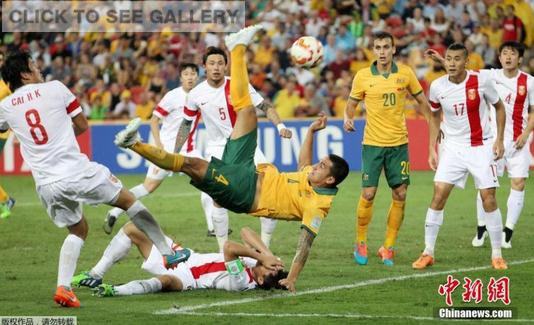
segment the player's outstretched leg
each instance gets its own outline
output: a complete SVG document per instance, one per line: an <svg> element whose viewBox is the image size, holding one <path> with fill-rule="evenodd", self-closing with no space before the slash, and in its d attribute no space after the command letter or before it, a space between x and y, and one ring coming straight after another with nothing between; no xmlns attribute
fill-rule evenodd
<svg viewBox="0 0 534 325"><path fill-rule="evenodd" d="M231 73L230 90L231 101L237 115L235 124L231 135L231 139L236 139L249 133L257 128L257 116L251 98L248 87L249 81L245 55L246 53L246 48L253 38L256 33L264 28L262 25L254 25L243 29L236 33L228 35L225 39L226 45L231 52L231 62L230 75Z"/></svg>
<svg viewBox="0 0 534 325"><path fill-rule="evenodd" d="M495 188L488 188L486 189L481 189L480 193L482 200L484 209L483 210L486 225L490 240L492 251L491 257L492 261L491 263L493 268L501 270L507 269L507 265L505 261L502 257L501 249L502 239L502 218L501 213L497 205L495 195Z"/></svg>

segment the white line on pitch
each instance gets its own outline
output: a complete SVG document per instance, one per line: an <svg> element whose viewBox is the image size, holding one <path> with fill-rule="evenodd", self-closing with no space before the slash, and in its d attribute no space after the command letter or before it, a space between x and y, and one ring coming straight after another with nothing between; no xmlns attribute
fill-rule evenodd
<svg viewBox="0 0 534 325"><path fill-rule="evenodd" d="M231 300L191 306L185 306L181 307L176 305L172 308L155 311L154 314L177 314L215 307L219 307L270 300L274 299L307 295L327 293L341 290L380 284L392 281L400 281L417 278L433 277L433 276L483 270L491 268L489 266L481 266L477 267L474 267L441 271L421 273L416 273L407 275L361 281L349 284L326 287L314 289L298 292L294 294L286 293L277 294L258 297ZM534 262L534 258L530 259L509 262L508 265L516 265Z"/></svg>
<svg viewBox="0 0 534 325"><path fill-rule="evenodd" d="M156 194L153 195L148 197L149 199L152 198L166 198L183 197L200 196L200 192L184 192L184 193ZM38 201L22 202L17 201L16 205L15 203L15 208L18 207L27 207L38 206L42 206L41 202Z"/></svg>
<svg viewBox="0 0 534 325"><path fill-rule="evenodd" d="M236 313L212 312L184 312L179 314L181 315L219 317L252 317L273 318L271 317L280 318L319 318L323 317L336 318L368 319L404 319L426 321L466 321L462 319L444 319L429 317L406 315L393 316L389 315L377 315L355 314L337 314L329 313L325 314L317 313L294 313L296 314L288 313L243 313L242 312ZM534 319L486 319L489 321L496 322L494 321L505 322L516 322L525 323L527 322L534 323Z"/></svg>

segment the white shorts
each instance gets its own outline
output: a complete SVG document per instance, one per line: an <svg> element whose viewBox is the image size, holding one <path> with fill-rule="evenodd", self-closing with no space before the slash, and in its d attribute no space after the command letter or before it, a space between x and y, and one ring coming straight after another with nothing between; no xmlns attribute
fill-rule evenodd
<svg viewBox="0 0 534 325"><path fill-rule="evenodd" d="M223 145L210 145L212 146L208 146L205 150L206 158L209 162L211 158L212 157L216 157L214 158L223 159L222 158L224 151L225 146ZM262 151L257 147L256 148L255 152L254 161L255 165L267 163L269 163L266 158Z"/></svg>
<svg viewBox="0 0 534 325"><path fill-rule="evenodd" d="M108 168L95 162L91 162L82 168L83 172L77 175L48 184L42 185L38 185L36 188L38 195L48 214L57 227L71 226L79 222L82 217L82 203L94 205L102 203L110 204L115 202L122 187L122 183L116 177L112 175Z"/></svg>
<svg viewBox="0 0 534 325"><path fill-rule="evenodd" d="M515 142L507 141L509 142L505 142L505 152L503 158L497 161L498 176L504 176L504 169L506 168L509 178L528 178L529 174L530 164L530 151L528 143L519 150L514 147Z"/></svg>
<svg viewBox="0 0 534 325"><path fill-rule="evenodd" d="M182 282L183 286L182 291L193 290L196 286L196 282L189 268L189 263L196 261L194 256L199 255L192 250L191 251L191 255L187 261L179 264L175 269L166 269L163 265L163 258L161 254L153 244L149 257L143 262L141 268L155 276L166 275L171 275L177 277ZM174 246L172 239L166 236L166 240L169 245L175 249L180 247Z"/></svg>
<svg viewBox="0 0 534 325"><path fill-rule="evenodd" d="M476 189L482 189L498 187L497 168L493 153L492 144L488 144L474 147L458 145L448 142L444 142L441 147L439 161L436 173L435 172L434 182L441 182L455 185L456 187L464 188L468 175L473 175Z"/></svg>
<svg viewBox="0 0 534 325"><path fill-rule="evenodd" d="M162 169L150 162L146 177L147 178L158 180L162 180L166 177L169 177L173 175L172 171ZM181 150L180 154L188 157L203 158L200 152L196 148L190 152L185 152L185 147ZM168 143L163 143L163 147L165 151L172 153L174 149L175 143L173 142L166 142Z"/></svg>

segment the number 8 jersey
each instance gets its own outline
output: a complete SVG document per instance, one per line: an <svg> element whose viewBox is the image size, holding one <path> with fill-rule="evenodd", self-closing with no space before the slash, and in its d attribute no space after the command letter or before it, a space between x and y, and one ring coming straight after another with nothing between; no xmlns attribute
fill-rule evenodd
<svg viewBox="0 0 534 325"><path fill-rule="evenodd" d="M65 85L58 81L24 85L0 102L0 130L12 129L21 144L21 152L24 160L29 166L37 185L49 184L76 174L80 173L89 161L86 155L81 153L73 131L72 120L75 116L82 113L82 109L75 97Z"/></svg>
<svg viewBox="0 0 534 325"><path fill-rule="evenodd" d="M445 75L433 81L430 87L429 101L433 112L443 108L443 117L442 130L445 135L445 141L467 146L480 146L484 144L493 137L489 120L489 110L485 100L492 104L496 104L499 100L499 96L489 73L481 73L474 71L467 71L467 75L464 81L458 84L449 81L449 75Z"/></svg>

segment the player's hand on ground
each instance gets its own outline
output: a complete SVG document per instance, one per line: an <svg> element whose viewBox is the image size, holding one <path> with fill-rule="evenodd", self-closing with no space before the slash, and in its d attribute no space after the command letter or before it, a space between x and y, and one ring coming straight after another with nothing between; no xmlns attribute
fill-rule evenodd
<svg viewBox="0 0 534 325"><path fill-rule="evenodd" d="M279 281L279 284L285 287L289 292L294 293L296 292L295 283L295 281L290 280L286 278Z"/></svg>
<svg viewBox="0 0 534 325"><path fill-rule="evenodd" d="M503 141L496 141L493 146L494 158L495 156L494 160L498 160L502 158L504 153L504 146Z"/></svg>
<svg viewBox="0 0 534 325"><path fill-rule="evenodd" d="M279 133L280 137L290 139L292 136L292 132L291 130L287 128L284 128L279 131Z"/></svg>
<svg viewBox="0 0 534 325"><path fill-rule="evenodd" d="M350 132L354 132L355 130L354 123L353 119L346 117L345 116L343 127L345 131Z"/></svg>
<svg viewBox="0 0 534 325"><path fill-rule="evenodd" d="M525 144L526 144L528 140L529 134L522 133L516 140L515 145L514 145L517 150L522 149Z"/></svg>
<svg viewBox="0 0 534 325"><path fill-rule="evenodd" d="M325 114L321 112L321 113L318 114L318 118L310 125L310 129L312 132L316 132L325 128L327 123L327 118Z"/></svg>
<svg viewBox="0 0 534 325"><path fill-rule="evenodd" d="M279 270L283 269L284 265L283 261L279 258L275 256L271 255L261 255L261 259L260 261L262 265L271 270Z"/></svg>
<svg viewBox="0 0 534 325"><path fill-rule="evenodd" d="M438 162L438 158L436 150L433 148L432 147L429 151L429 155L428 162L432 170L435 171L437 168Z"/></svg>

